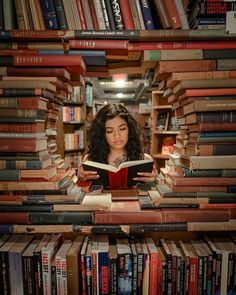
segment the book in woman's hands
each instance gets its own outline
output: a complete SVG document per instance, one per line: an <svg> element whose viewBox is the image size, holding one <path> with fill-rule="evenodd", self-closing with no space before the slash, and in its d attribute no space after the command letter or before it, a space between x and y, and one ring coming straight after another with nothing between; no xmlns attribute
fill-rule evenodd
<svg viewBox="0 0 236 295"><path fill-rule="evenodd" d="M143 160L127 161L122 163L117 167L110 165L92 161L86 161L82 164L84 170L91 171L97 171L99 178L92 183L95 184L101 184L105 187L109 187L111 189L123 189L137 185L137 181L132 179L136 177L138 172L151 172L153 168L153 160L149 159L145 159Z"/></svg>

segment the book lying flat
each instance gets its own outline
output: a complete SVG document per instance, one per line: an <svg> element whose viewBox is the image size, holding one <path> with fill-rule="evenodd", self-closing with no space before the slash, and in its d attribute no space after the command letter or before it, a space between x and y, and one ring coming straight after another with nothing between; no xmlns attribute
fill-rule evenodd
<svg viewBox="0 0 236 295"><path fill-rule="evenodd" d="M100 177L96 180L93 181L93 184L101 184L105 187L109 187L111 189L123 189L137 185L137 181L133 180L134 177L137 177L137 172L151 172L153 167L153 160L149 159L145 160L140 160L123 162L117 167L110 165L92 161L86 161L82 164L84 169L88 171L96 171Z"/></svg>

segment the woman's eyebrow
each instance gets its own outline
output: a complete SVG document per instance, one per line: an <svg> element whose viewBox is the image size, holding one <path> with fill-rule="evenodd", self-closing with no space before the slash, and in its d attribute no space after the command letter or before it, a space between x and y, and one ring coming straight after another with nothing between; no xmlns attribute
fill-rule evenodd
<svg viewBox="0 0 236 295"><path fill-rule="evenodd" d="M125 123L122 124L117 127L120 128L128 125ZM108 126L107 125L106 129L114 129L116 127Z"/></svg>

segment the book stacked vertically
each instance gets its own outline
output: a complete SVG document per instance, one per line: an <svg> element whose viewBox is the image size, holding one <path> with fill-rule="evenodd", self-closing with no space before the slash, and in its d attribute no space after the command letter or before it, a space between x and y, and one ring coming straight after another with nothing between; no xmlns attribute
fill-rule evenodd
<svg viewBox="0 0 236 295"><path fill-rule="evenodd" d="M214 210L217 219L218 209L224 208L230 212L231 219L235 219L236 197L235 191L236 185L236 123L236 80L235 51L227 48L220 50L216 48L211 50L201 49L202 57L194 60L184 60L185 50L183 50L183 61L160 61L156 69L156 77L160 80L165 80L164 92L175 111L180 127L180 133L176 138L174 146L174 152L161 170L161 174L165 178L158 184L159 197L163 197L155 200L159 203L165 204L165 198L173 198L172 201L166 199L166 203L172 202L172 206L179 207L183 206L196 207L202 210L209 209ZM186 199L180 200L179 197L194 198L190 201Z"/></svg>
<svg viewBox="0 0 236 295"><path fill-rule="evenodd" d="M236 8L236 1L189 1L188 9L189 9L188 21L189 21L190 28L195 29L226 29L226 22L227 12L235 12Z"/></svg>

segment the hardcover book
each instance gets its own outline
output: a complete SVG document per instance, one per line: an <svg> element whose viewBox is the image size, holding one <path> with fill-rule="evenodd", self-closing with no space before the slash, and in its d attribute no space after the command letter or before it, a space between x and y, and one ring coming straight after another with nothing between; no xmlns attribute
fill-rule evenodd
<svg viewBox="0 0 236 295"><path fill-rule="evenodd" d="M110 187L110 189L123 189L134 186L137 182L132 179L137 176L137 172L151 172L153 165L153 160L146 160L129 161L122 163L117 167L112 166L107 164L100 163L92 161L87 161L82 164L84 169L88 171L97 171L98 175L100 176L99 179L94 181L94 184L101 184L105 187Z"/></svg>

